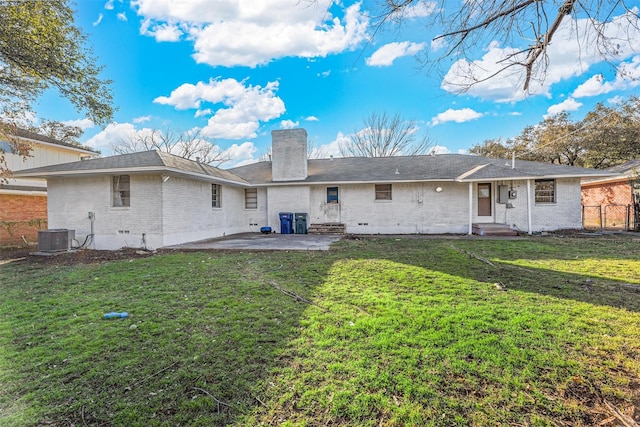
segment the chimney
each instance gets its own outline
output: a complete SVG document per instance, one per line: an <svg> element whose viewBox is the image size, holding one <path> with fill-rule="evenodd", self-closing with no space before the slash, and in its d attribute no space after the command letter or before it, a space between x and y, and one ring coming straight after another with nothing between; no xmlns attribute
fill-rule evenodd
<svg viewBox="0 0 640 427"><path fill-rule="evenodd" d="M272 131L272 178L274 182L279 181L299 181L307 178L307 132L303 129L288 129L284 130L276 130Z"/></svg>

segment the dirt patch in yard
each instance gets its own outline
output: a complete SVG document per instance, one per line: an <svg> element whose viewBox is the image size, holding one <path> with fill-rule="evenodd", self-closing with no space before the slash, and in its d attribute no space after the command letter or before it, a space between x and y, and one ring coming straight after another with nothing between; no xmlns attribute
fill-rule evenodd
<svg viewBox="0 0 640 427"><path fill-rule="evenodd" d="M102 250L80 250L68 252L60 252L43 255L34 255L35 249L23 248L5 248L0 250L0 265L10 262L23 262L35 264L53 264L64 265L87 264L106 262L120 260L125 260L149 257L161 253L154 251L143 251L133 248L126 248L112 251Z"/></svg>

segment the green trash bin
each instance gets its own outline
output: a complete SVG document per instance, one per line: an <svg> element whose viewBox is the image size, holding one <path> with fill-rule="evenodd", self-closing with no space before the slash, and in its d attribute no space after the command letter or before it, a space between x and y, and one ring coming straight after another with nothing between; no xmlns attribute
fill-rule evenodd
<svg viewBox="0 0 640 427"><path fill-rule="evenodd" d="M295 233L298 234L306 234L307 232L307 213L295 213L294 218L295 216Z"/></svg>

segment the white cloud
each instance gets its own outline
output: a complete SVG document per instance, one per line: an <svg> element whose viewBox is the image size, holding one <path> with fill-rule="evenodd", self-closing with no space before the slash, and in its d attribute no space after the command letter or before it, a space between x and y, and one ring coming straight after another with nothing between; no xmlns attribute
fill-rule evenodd
<svg viewBox="0 0 640 427"><path fill-rule="evenodd" d="M306 121L319 121L319 119L315 116L309 116L303 119Z"/></svg>
<svg viewBox="0 0 640 427"><path fill-rule="evenodd" d="M64 121L62 123L65 125L78 127L84 130L92 128L96 125L94 123L91 119L85 118L84 119L80 119Z"/></svg>
<svg viewBox="0 0 640 427"><path fill-rule="evenodd" d="M550 106L547 110L547 114L542 117L547 118L562 112L567 111L575 111L579 109L583 104L576 101L570 97L561 103Z"/></svg>
<svg viewBox="0 0 640 427"><path fill-rule="evenodd" d="M113 146L118 144L123 140L133 139L137 133L144 132L148 133L152 130L148 129L136 130L134 125L130 123L111 123L103 130L86 141L84 145L101 151L105 155L110 155Z"/></svg>
<svg viewBox="0 0 640 427"><path fill-rule="evenodd" d="M412 2L411 5L402 9L396 14L392 14L391 19L410 19L423 18L431 16L438 6L438 3L429 1L420 0L416 2Z"/></svg>
<svg viewBox="0 0 640 427"><path fill-rule="evenodd" d="M101 22L103 20L104 16L101 12L98 16L97 20L92 23L93 26L98 26Z"/></svg>
<svg viewBox="0 0 640 427"><path fill-rule="evenodd" d="M501 60L506 56L517 54L517 49L509 48L501 48L497 42L492 42L481 60L471 62L461 59L454 63L445 76L441 85L444 90L454 93L459 92L473 81L474 83L467 93L480 98L488 98L500 102L506 102L523 99L526 95L522 90L521 74L514 68L505 72L498 77L494 77L484 81L481 81L496 72L502 67Z"/></svg>
<svg viewBox="0 0 640 427"><path fill-rule="evenodd" d="M472 62L465 60L457 60L448 71L442 83L442 88L450 92L457 92L471 83L475 83L467 93L480 98L489 99L499 102L511 102L523 99L527 94L523 91L524 73L523 67L512 67L502 72L496 77L489 78L506 65L501 60L512 55L512 61L523 61L525 55L519 47L501 47L498 42L492 41L486 49L483 57ZM593 65L604 60L596 42L597 35L593 29L593 23L587 19L574 19L568 16L562 23L555 35L554 40L545 53L548 58L549 67L544 75L542 67L535 68L529 91L531 95L548 95L550 87L554 84L583 74ZM638 17L632 11L624 15L616 17L599 29L609 40L620 40L615 61L623 60L631 56L640 49L640 29Z"/></svg>
<svg viewBox="0 0 640 427"><path fill-rule="evenodd" d="M603 93L607 93L611 91L611 84L604 81L604 77L601 73L593 76L583 83L576 88L572 94L572 96L576 98L599 95Z"/></svg>
<svg viewBox="0 0 640 427"><path fill-rule="evenodd" d="M469 108L464 108L459 110L449 109L444 112L439 114L431 120L430 124L434 126L448 122L452 121L457 123L461 123L477 119L483 116L483 114Z"/></svg>
<svg viewBox="0 0 640 427"><path fill-rule="evenodd" d="M197 110L194 116L196 118L209 116L213 114L213 113L212 109L208 108L201 110Z"/></svg>
<svg viewBox="0 0 640 427"><path fill-rule="evenodd" d="M246 164L254 163L258 160L254 157L257 151L257 149L252 142L243 142L241 145L234 144L222 151L222 157L231 159L223 164L223 168L228 168L245 165Z"/></svg>
<svg viewBox="0 0 640 427"><path fill-rule="evenodd" d="M319 77L326 78L331 74L331 70L326 70L328 71L321 72L316 75Z"/></svg>
<svg viewBox="0 0 640 427"><path fill-rule="evenodd" d="M109 0L105 3L104 8L104 9L109 10L113 10L114 8L114 0Z"/></svg>
<svg viewBox="0 0 640 427"><path fill-rule="evenodd" d="M134 123L141 123L150 121L152 117L149 115L145 116L143 116L135 118L133 120Z"/></svg>
<svg viewBox="0 0 640 427"><path fill-rule="evenodd" d="M612 105L618 105L622 104L626 100L624 97L620 96L614 96L614 97L607 100L608 103Z"/></svg>
<svg viewBox="0 0 640 427"><path fill-rule="evenodd" d="M291 129L295 128L299 126L299 122L297 121L288 120L285 120L281 121L280 125L282 129Z"/></svg>
<svg viewBox="0 0 640 427"><path fill-rule="evenodd" d="M189 109L196 109L199 116L205 115L206 109L201 108L204 103L221 104L225 107L217 109L209 119L207 125L202 128L202 135L209 137L231 139L254 138L259 127L259 122L265 122L279 117L286 111L284 103L276 94L279 85L277 81L267 83L266 87L247 85L234 79L211 79L208 83L199 82L195 85L186 83L171 92L170 97L162 96L157 98L153 101L159 104L170 105L180 110Z"/></svg>
<svg viewBox="0 0 640 427"><path fill-rule="evenodd" d="M436 154L449 154L451 151L445 146L435 145L430 151L431 153Z"/></svg>
<svg viewBox="0 0 640 427"><path fill-rule="evenodd" d="M85 145L98 150L104 155L113 155L113 149L125 141L140 141L148 138L154 134L162 134L161 130L146 127L138 129L131 123L111 123L103 130L86 141ZM214 145L214 152L219 152L223 156L231 160L223 165L231 167L239 162L245 162L250 163L255 160L252 157L256 150L252 142L246 142L240 145L234 144L230 148L224 149L208 140L200 138L190 142L190 151L197 151L198 147L209 145ZM183 152L184 142L177 142L171 148L171 154L179 155ZM191 159L195 161L196 152ZM142 146L138 145L138 149L144 149ZM198 129L192 129L193 132Z"/></svg>
<svg viewBox="0 0 640 427"><path fill-rule="evenodd" d="M155 24L147 19L141 24L140 33L141 35L152 36L159 42L175 42L180 40L183 34L182 29L177 25L173 23L167 23Z"/></svg>
<svg viewBox="0 0 640 427"><path fill-rule="evenodd" d="M337 157L341 157L340 150L340 145L345 144L350 142L350 136L346 135L339 131L335 139L327 144L322 145L315 147L310 154L310 158L322 158Z"/></svg>
<svg viewBox="0 0 640 427"><path fill-rule="evenodd" d="M435 52L441 49L445 46L446 46L446 40L443 38L438 38L440 39L431 40L430 45L430 50L434 52Z"/></svg>
<svg viewBox="0 0 640 427"><path fill-rule="evenodd" d="M138 15L144 19L140 33L155 37L159 41L179 40L184 34L194 45L194 57L197 62L217 66L235 66L240 65L252 67L269 62L274 59L291 56L310 58L323 57L357 47L365 38L370 19L360 11L361 3L356 3L346 8L330 0L319 0L310 5L296 0L275 0L249 1L223 0L212 2L208 0L133 0L132 4ZM342 19L333 16L329 11L330 6L334 11L341 7Z"/></svg>
<svg viewBox="0 0 640 427"><path fill-rule="evenodd" d="M598 74L593 76L575 89L572 95L575 98L595 96L612 92L618 90L625 90L636 87L640 85L640 56L634 56L630 62L624 62L618 65L615 80L608 83L602 74Z"/></svg>
<svg viewBox="0 0 640 427"><path fill-rule="evenodd" d="M368 66L391 66L395 59L402 57L416 54L425 48L426 44L424 43L413 43L407 41L403 42L395 42L389 43L381 47L368 58L365 61Z"/></svg>
<svg viewBox="0 0 640 427"><path fill-rule="evenodd" d="M118 20L126 22L128 21L128 18L125 12L121 12L116 15Z"/></svg>

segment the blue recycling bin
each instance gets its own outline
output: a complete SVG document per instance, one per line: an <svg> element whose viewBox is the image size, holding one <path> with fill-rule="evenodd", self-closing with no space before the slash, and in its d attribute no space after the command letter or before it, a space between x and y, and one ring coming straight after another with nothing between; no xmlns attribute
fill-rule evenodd
<svg viewBox="0 0 640 427"><path fill-rule="evenodd" d="M280 222L281 234L292 234L293 232L293 223L294 213L282 212L280 213L279 214Z"/></svg>

